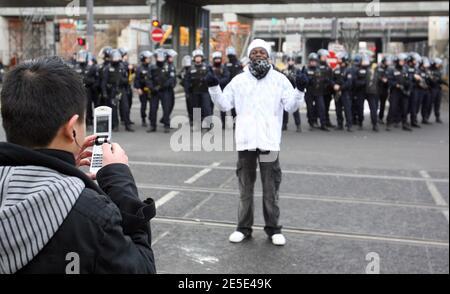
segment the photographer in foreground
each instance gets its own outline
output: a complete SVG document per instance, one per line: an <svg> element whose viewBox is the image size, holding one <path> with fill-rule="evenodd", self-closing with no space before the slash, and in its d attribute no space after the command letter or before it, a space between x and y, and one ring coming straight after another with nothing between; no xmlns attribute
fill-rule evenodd
<svg viewBox="0 0 450 294"><path fill-rule="evenodd" d="M29 61L19 65L6 76L1 94L1 114L8 143L0 143L0 273L156 273L151 243L150 219L156 214L153 200L140 201L135 183L128 165L128 159L123 149L117 144L103 144L103 166L96 175L99 186L93 182L95 175L87 175L77 168L89 165L92 153L86 150L94 144L95 136L85 137L86 92L80 77L57 57L52 57Z"/></svg>

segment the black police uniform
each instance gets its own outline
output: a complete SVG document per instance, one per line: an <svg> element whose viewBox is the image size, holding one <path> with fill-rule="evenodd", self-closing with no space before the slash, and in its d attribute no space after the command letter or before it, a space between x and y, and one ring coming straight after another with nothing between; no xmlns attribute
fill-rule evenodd
<svg viewBox="0 0 450 294"><path fill-rule="evenodd" d="M442 97L442 90L441 85L446 84L443 80L442 75L441 69L440 71L435 65L433 65L430 70L430 81L431 93L432 107L434 110L434 114L437 122L441 122L440 116L440 112Z"/></svg>
<svg viewBox="0 0 450 294"><path fill-rule="evenodd" d="M388 78L388 66L384 64L380 64L376 69L378 80L378 94L380 105L378 117L380 123L383 122L385 115L386 103L389 96L389 84L387 80Z"/></svg>
<svg viewBox="0 0 450 294"><path fill-rule="evenodd" d="M299 69L294 65L289 65L288 68L283 71L283 73L289 80L294 88L296 88L296 79ZM301 118L299 109L293 113L293 115L296 125L298 129L299 130L300 130L301 122ZM289 120L289 113L285 111L284 110L283 117L283 130L286 130Z"/></svg>
<svg viewBox="0 0 450 294"><path fill-rule="evenodd" d="M367 68L366 94L366 98L368 102L369 106L372 126L374 131L378 131L378 109L380 92L379 73L377 68ZM363 103L362 112L362 116L364 116L364 101Z"/></svg>
<svg viewBox="0 0 450 294"><path fill-rule="evenodd" d="M326 116L325 109L324 94L325 88L328 84L326 77L320 67L315 67L309 66L303 68L302 73L308 77L308 82L307 91L305 96L305 100L307 105L307 110L308 122L312 128L316 126L317 116L319 117L321 126L322 128L326 128Z"/></svg>
<svg viewBox="0 0 450 294"><path fill-rule="evenodd" d="M429 119L431 114L432 106L431 92L430 83L430 72L425 67L421 66L418 71L421 78L421 81L419 82L418 89L418 95L420 95L421 105L421 111L422 123L427 124L429 123Z"/></svg>
<svg viewBox="0 0 450 294"><path fill-rule="evenodd" d="M353 107L354 123L355 123L362 127L364 119L364 103L367 96L367 79L368 71L367 67L359 66L354 67L355 76L354 89L354 98L355 104L354 102Z"/></svg>
<svg viewBox="0 0 450 294"><path fill-rule="evenodd" d="M92 75L92 71L90 66L83 62L84 63L76 63L73 68L81 77L85 86L87 95L87 99L86 120L86 124L88 125L92 125L93 121L93 101L95 100L92 93L91 88L96 86L95 85L95 73L93 77Z"/></svg>
<svg viewBox="0 0 450 294"><path fill-rule="evenodd" d="M389 75L389 82L391 90L390 101L390 106L387 119L388 131L392 124L397 123L399 116L404 128L408 126L409 100L410 98L411 82L408 76L408 72L406 67L403 67L397 64L394 68L390 70Z"/></svg>
<svg viewBox="0 0 450 294"><path fill-rule="evenodd" d="M189 72L191 68L190 66L185 66L179 74L178 77L180 79L180 83L183 88L185 93L186 103L186 109L188 113L189 118L190 126L193 126L193 111L192 98L192 94L190 91L187 79L188 72Z"/></svg>
<svg viewBox="0 0 450 294"><path fill-rule="evenodd" d="M157 64L152 66L150 70L151 72L151 86L152 96L150 100L150 122L152 130L156 129L157 118L157 114L159 106L159 103L161 103L163 110L163 117L162 122L166 130L170 128L170 112L173 107L172 104L172 99L171 95L173 91L175 84L176 77L174 72L166 62L157 62Z"/></svg>
<svg viewBox="0 0 450 294"><path fill-rule="evenodd" d="M340 89L334 94L335 103L338 128L341 129L343 128L344 119L343 110L345 114L346 127L350 132L353 126L352 107L352 92L354 80L355 75L352 68L347 66L343 67L342 66L335 69L333 73L333 81L332 79L334 85L339 85Z"/></svg>
<svg viewBox="0 0 450 294"><path fill-rule="evenodd" d="M147 105L150 100L151 77L150 64L143 63L136 69L136 75L134 83L134 88L142 90L142 95L139 95L139 99L141 104L140 111L143 126L146 126L146 116Z"/></svg>
<svg viewBox="0 0 450 294"><path fill-rule="evenodd" d="M208 65L204 63L192 65L186 77L186 82L189 90L192 94L192 108L201 108L201 118L202 122L205 118L212 116L212 102L208 91L208 87L205 79L208 74L210 70Z"/></svg>
<svg viewBox="0 0 450 294"><path fill-rule="evenodd" d="M102 92L104 97L106 97L106 105L112 108L112 126L113 130L117 130L119 125L118 110L120 100L124 98L126 99L128 98L123 97L123 90L128 82L127 74L122 64L119 62L112 63L112 62L105 66L103 71L102 88Z"/></svg>
<svg viewBox="0 0 450 294"><path fill-rule="evenodd" d="M417 127L418 127L418 121L417 117L422 101L421 102L422 97L420 94L418 81L415 79L415 75L419 75L419 70L414 67L415 66L411 64L406 66L407 67L408 77L411 83L410 102L409 109L410 113L411 125Z"/></svg>
<svg viewBox="0 0 450 294"><path fill-rule="evenodd" d="M322 72L323 78L324 76L324 98L325 108L326 126L329 127L333 127L333 126L330 119L329 112L333 95L333 90L332 81L333 71L331 67L325 62L322 62L319 66Z"/></svg>

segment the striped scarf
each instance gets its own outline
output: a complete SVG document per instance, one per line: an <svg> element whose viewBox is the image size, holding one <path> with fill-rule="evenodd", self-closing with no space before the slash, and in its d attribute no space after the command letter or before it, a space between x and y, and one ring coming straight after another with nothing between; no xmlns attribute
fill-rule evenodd
<svg viewBox="0 0 450 294"><path fill-rule="evenodd" d="M0 166L0 274L13 274L28 264L44 247L54 235L70 212L85 186L81 179L64 175L48 168L37 166Z"/></svg>

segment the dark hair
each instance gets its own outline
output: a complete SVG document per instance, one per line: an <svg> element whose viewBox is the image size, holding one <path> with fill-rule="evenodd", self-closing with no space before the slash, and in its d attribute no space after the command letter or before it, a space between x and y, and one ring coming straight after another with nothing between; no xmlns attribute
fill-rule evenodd
<svg viewBox="0 0 450 294"><path fill-rule="evenodd" d="M78 114L80 120L84 120L86 105L86 92L80 76L73 70L59 57L46 57L28 61L17 66L6 75L1 93L1 112L3 124L8 142L28 147L47 147L55 137L58 131L73 115Z"/></svg>

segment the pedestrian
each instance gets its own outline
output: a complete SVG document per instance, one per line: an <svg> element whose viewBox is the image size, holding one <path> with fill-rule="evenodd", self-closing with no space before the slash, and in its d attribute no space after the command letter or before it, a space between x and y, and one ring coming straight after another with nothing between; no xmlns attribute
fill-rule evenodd
<svg viewBox="0 0 450 294"><path fill-rule="evenodd" d="M253 214L254 206L254 187L256 180L257 164L259 160L263 190L263 201L265 225L265 231L274 245L285 245L286 240L282 233L282 228L279 223L280 212L279 205L279 191L282 175L279 158L283 112L285 110L291 113L297 110L304 97L304 92L308 79L300 73L297 79L298 90L294 89L288 79L281 73L275 71L269 61L271 50L270 45L262 39L256 39L249 45L248 54L250 62L244 73L236 76L226 88L222 91L219 84L219 80L211 73L206 77L212 99L222 111L229 111L234 107L237 113L236 124L236 143L238 155L237 175L239 179L240 199L237 230L230 236L229 242L238 243L251 236L254 218Z"/></svg>

